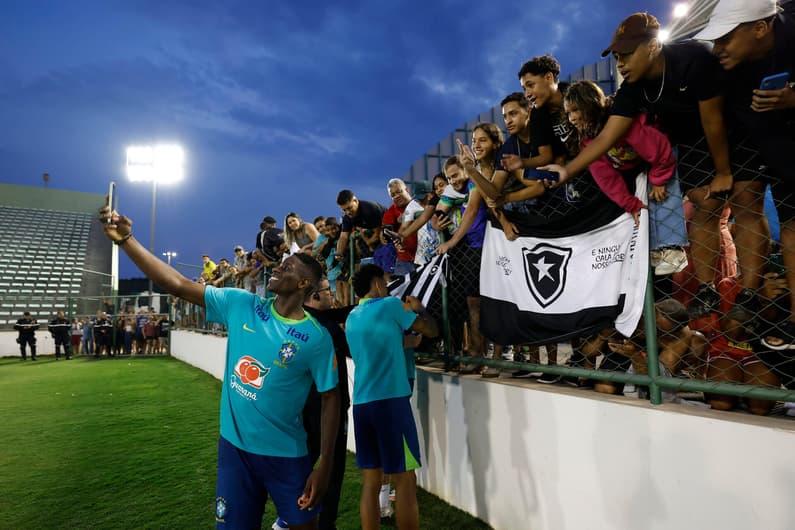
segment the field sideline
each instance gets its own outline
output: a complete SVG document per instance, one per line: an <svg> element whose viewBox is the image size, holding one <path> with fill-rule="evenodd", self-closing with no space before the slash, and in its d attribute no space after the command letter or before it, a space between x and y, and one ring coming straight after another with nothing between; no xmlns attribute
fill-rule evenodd
<svg viewBox="0 0 795 530"><path fill-rule="evenodd" d="M57 362L51 357L40 357L39 362L0 359L0 464L0 528L16 529L63 528L214 528L213 513L220 382L203 372L171 358L121 358L96 361L84 358ZM421 527L437 529L474 529L490 527L427 493L420 490ZM359 475L350 455L337 526L341 529L359 528L358 515ZM263 527L269 529L275 515L270 502Z"/></svg>

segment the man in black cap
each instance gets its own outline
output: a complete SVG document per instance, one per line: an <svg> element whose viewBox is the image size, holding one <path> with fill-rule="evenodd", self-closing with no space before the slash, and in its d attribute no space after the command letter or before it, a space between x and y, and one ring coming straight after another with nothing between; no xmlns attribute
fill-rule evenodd
<svg viewBox="0 0 795 530"><path fill-rule="evenodd" d="M267 250L278 246L278 240L283 238L283 230L276 227L276 220L270 216L265 216L260 225L260 231L257 235L256 244L256 248L262 253L266 255L268 254Z"/></svg>
<svg viewBox="0 0 795 530"><path fill-rule="evenodd" d="M36 359L36 344L35 331L39 329L39 324L33 319L28 311L25 311L22 318L18 319L14 327L19 333L17 341L20 346L21 356L23 361L26 360L26 345L30 345L31 354L31 358L34 362Z"/></svg>
<svg viewBox="0 0 795 530"><path fill-rule="evenodd" d="M55 350L56 360L60 359L61 346L63 346L64 352L67 360L71 360L70 341L70 334L71 326L69 322L64 316L64 311L58 311L56 317L50 321L48 328L55 342Z"/></svg>

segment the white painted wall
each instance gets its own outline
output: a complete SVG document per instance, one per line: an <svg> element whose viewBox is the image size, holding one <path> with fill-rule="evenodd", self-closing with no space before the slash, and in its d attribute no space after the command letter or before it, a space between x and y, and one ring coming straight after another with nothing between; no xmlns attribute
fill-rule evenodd
<svg viewBox="0 0 795 530"><path fill-rule="evenodd" d="M422 370L417 373L415 404L424 466L417 476L422 487L501 530L558 530L717 529L795 529L795 433L792 423L779 419L759 419L739 414L705 412L674 405L652 407L644 402L604 397L591 392L457 377ZM178 331L172 333L174 355L219 377L222 373L225 339Z"/></svg>

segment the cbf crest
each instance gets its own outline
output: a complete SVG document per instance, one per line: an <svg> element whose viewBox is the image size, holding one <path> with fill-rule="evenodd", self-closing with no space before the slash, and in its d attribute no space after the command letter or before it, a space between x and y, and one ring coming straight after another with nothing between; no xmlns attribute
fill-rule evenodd
<svg viewBox="0 0 795 530"><path fill-rule="evenodd" d="M278 366L282 368L286 368L289 363L293 360L297 352L298 347L295 343L290 341L287 341L282 344L280 349L278 353L278 360L274 362Z"/></svg>
<svg viewBox="0 0 795 530"><path fill-rule="evenodd" d="M532 295L541 307L546 308L558 299L564 290L567 277L567 266L573 250L542 243L531 249L523 248L524 268L526 280Z"/></svg>

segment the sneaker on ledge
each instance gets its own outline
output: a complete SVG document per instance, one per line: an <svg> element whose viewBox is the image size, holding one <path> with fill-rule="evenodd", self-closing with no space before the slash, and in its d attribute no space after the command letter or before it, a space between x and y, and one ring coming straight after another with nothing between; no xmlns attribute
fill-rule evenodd
<svg viewBox="0 0 795 530"><path fill-rule="evenodd" d="M660 251L659 260L655 267L655 276L665 276L680 272L686 268L688 263L686 252L681 247L670 247Z"/></svg>
<svg viewBox="0 0 795 530"><path fill-rule="evenodd" d="M536 380L540 383L545 384L554 384L562 381L562 376L554 374L548 373L544 373Z"/></svg>

